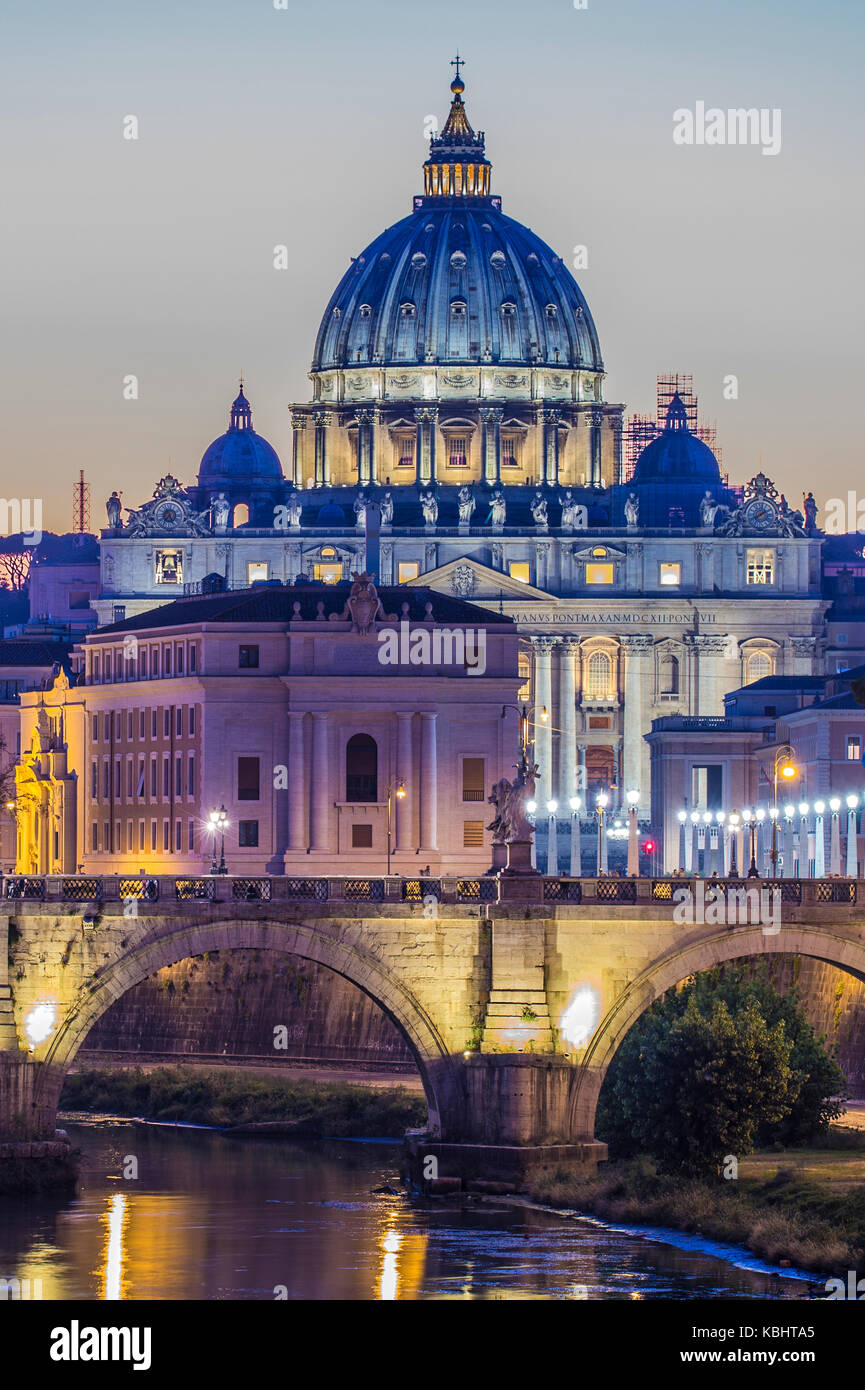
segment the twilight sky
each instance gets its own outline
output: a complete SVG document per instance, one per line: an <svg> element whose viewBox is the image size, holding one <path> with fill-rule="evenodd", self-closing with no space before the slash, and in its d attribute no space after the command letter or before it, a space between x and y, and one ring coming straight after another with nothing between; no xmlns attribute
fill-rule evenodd
<svg viewBox="0 0 865 1390"><path fill-rule="evenodd" d="M579 12L570 0L363 0L284 0L146 0L41 1L6 12L0 106L5 139L2 297L3 495L42 496L45 529L70 530L72 484L82 466L92 486L92 529L105 525L104 498L117 486L130 506L144 501L167 470L192 483L204 448L223 430L242 368L257 430L290 459L289 401L308 399L307 372L320 316L351 255L408 212L422 182L425 117L447 115L452 55L465 55L466 105L473 127L484 130L502 210L532 227L570 263L575 244L588 246L589 268L576 272L596 320L608 374L605 396L635 411L653 410L657 371L693 371L703 415L716 419L731 482L749 479L761 463L793 503L810 486L820 502L857 488L862 472L863 169L861 76L865 11L860 0L592 0ZM776 158L748 146L676 146L672 112L703 101L707 107L781 108L783 144ZM739 400L723 400L723 377L739 376ZM123 400L123 377L139 377L139 400ZM272 268L277 243L289 246L289 270ZM139 118L139 140L122 138L127 115Z"/></svg>

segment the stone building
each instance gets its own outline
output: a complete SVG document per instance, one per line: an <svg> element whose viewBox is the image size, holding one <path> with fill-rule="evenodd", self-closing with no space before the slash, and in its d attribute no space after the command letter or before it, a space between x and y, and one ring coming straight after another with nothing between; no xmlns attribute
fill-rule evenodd
<svg viewBox="0 0 865 1390"><path fill-rule="evenodd" d="M604 365L594 320L569 267L535 233L503 213L481 135L468 124L462 79L454 81L448 122L433 141L413 210L353 259L326 307L312 354L312 400L290 406L294 441L286 473L275 452L253 429L251 406L242 387L230 410L229 429L205 451L194 485L163 477L149 500L122 519L118 498L110 500L97 611L102 624L136 616L184 594L245 587L258 581L339 583L356 571L374 570L381 585L408 584L466 599L514 620L521 636L521 697L528 703L541 773L539 800L610 792L614 806L636 788L643 821L650 815L650 757L644 739L655 718L720 716L725 693L767 675L806 676L822 670L824 602L820 585L820 538L812 501L795 511L762 472L738 490L726 485L714 454L693 432L680 396L672 397L664 426L646 446L629 481L622 472L622 406L604 400Z"/></svg>
<svg viewBox="0 0 865 1390"><path fill-rule="evenodd" d="M512 772L517 736L518 635L510 619L429 589L384 588L379 595L362 575L356 585L269 587L183 599L92 633L75 649L73 682L62 671L48 691L22 694L18 796L32 811L19 819L18 871L44 873L208 873L222 846L208 833L210 813L224 807L227 814L225 857L231 874L383 874L389 863L394 874L484 873L492 863L488 787Z"/></svg>

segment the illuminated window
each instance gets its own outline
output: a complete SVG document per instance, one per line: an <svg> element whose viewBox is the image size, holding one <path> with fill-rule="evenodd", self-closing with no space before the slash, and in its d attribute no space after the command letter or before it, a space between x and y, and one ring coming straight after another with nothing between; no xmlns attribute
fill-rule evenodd
<svg viewBox="0 0 865 1390"><path fill-rule="evenodd" d="M609 654L602 652L595 652L589 657L587 670L586 689L586 697L591 700L605 700L611 698L612 692L612 661Z"/></svg>
<svg viewBox="0 0 865 1390"><path fill-rule="evenodd" d="M521 682L521 686L517 693L517 699L521 702L529 702L531 693L531 663L529 655L520 651L518 658L518 672Z"/></svg>
<svg viewBox="0 0 865 1390"><path fill-rule="evenodd" d="M400 562L398 565L398 582L402 584L418 577L419 573L419 566L418 562Z"/></svg>
<svg viewBox="0 0 865 1390"><path fill-rule="evenodd" d="M860 761L861 755L861 741L859 737L853 736L848 736L846 745L847 749L847 760L856 762Z"/></svg>
<svg viewBox="0 0 865 1390"><path fill-rule="evenodd" d="M235 507L232 522L232 526L237 527L249 523L249 506L244 503L240 503Z"/></svg>
<svg viewBox="0 0 865 1390"><path fill-rule="evenodd" d="M614 584L614 565L610 563L587 563L585 569L585 583L591 585L603 585Z"/></svg>
<svg viewBox="0 0 865 1390"><path fill-rule="evenodd" d="M530 570L528 562L520 562L510 561L508 569L510 577L521 582L530 583Z"/></svg>
<svg viewBox="0 0 865 1390"><path fill-rule="evenodd" d="M267 562L248 562L247 568L248 574L248 584L251 585L256 581L263 580L267 580L269 576Z"/></svg>
<svg viewBox="0 0 865 1390"><path fill-rule="evenodd" d="M415 462L416 433L407 433L397 434L394 438L394 467L414 468Z"/></svg>
<svg viewBox="0 0 865 1390"><path fill-rule="evenodd" d="M314 580L327 584L334 584L339 583L342 577L342 566L339 564L316 564L313 568Z"/></svg>
<svg viewBox="0 0 865 1390"><path fill-rule="evenodd" d="M519 467L521 463L523 438L522 434L514 433L503 433L501 439L501 466L509 468Z"/></svg>
<svg viewBox="0 0 865 1390"><path fill-rule="evenodd" d="M450 434L448 438L448 462L450 467L468 467L468 436L463 434Z"/></svg>
<svg viewBox="0 0 865 1390"><path fill-rule="evenodd" d="M661 586L678 586L681 582L681 567L680 563L670 563L660 563L660 582Z"/></svg>
<svg viewBox="0 0 865 1390"><path fill-rule="evenodd" d="M755 652L748 657L746 663L746 684L750 684L756 681L773 674L773 667L771 658L764 652Z"/></svg>
<svg viewBox="0 0 865 1390"><path fill-rule="evenodd" d="M160 584L178 584L182 582L183 573L182 552L176 549L156 551L155 560L155 583Z"/></svg>
<svg viewBox="0 0 865 1390"><path fill-rule="evenodd" d="M770 549L748 549L746 560L746 581L748 585L764 584L769 585L774 583L775 552Z"/></svg>
<svg viewBox="0 0 865 1390"><path fill-rule="evenodd" d="M485 799L484 758L464 757L462 764L462 802L479 802Z"/></svg>

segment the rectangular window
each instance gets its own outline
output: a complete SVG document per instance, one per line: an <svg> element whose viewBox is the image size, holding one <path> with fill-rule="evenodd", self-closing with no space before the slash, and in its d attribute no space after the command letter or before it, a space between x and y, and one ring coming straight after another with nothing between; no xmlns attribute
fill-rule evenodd
<svg viewBox="0 0 865 1390"><path fill-rule="evenodd" d="M127 758L127 784L126 795L128 800L131 800L133 795L134 775L134 760L131 758Z"/></svg>
<svg viewBox="0 0 865 1390"><path fill-rule="evenodd" d="M146 718L145 711L142 709L139 714L139 739L144 741L146 730Z"/></svg>
<svg viewBox="0 0 865 1390"><path fill-rule="evenodd" d="M143 852L145 848L145 822L143 819L138 822L139 828L139 842L138 847L140 852Z"/></svg>
<svg viewBox="0 0 865 1390"><path fill-rule="evenodd" d="M142 646L138 652L138 679L144 679L147 677L147 649Z"/></svg>
<svg viewBox="0 0 865 1390"><path fill-rule="evenodd" d="M603 716L599 716L589 715L588 724L589 729L596 729L601 730L610 728L610 721L609 717Z"/></svg>
<svg viewBox="0 0 865 1390"><path fill-rule="evenodd" d="M256 819L247 821L239 821L238 826L238 843L239 847L258 847L259 839L259 823Z"/></svg>
<svg viewBox="0 0 865 1390"><path fill-rule="evenodd" d="M748 585L772 585L774 581L775 553L772 549L753 549L749 548L746 553L746 581Z"/></svg>
<svg viewBox="0 0 865 1390"><path fill-rule="evenodd" d="M419 562L400 562L398 565L398 583L403 584L419 576Z"/></svg>
<svg viewBox="0 0 865 1390"><path fill-rule="evenodd" d="M91 797L95 800L98 796L98 764L96 760L93 760L91 764Z"/></svg>
<svg viewBox="0 0 865 1390"><path fill-rule="evenodd" d="M127 820L127 852L131 853L134 849L134 822L131 820Z"/></svg>
<svg viewBox="0 0 865 1390"><path fill-rule="evenodd" d="M861 755L861 741L859 737L855 736L848 736L846 744L847 750L847 760L856 762L860 761Z"/></svg>
<svg viewBox="0 0 865 1390"><path fill-rule="evenodd" d="M157 710L153 709L151 712L151 738L156 740L158 732L158 719Z"/></svg>
<svg viewBox="0 0 865 1390"><path fill-rule="evenodd" d="M258 581L265 581L269 579L268 562L248 562L247 567L247 581L249 586Z"/></svg>
<svg viewBox="0 0 865 1390"><path fill-rule="evenodd" d="M98 823L94 821L92 824L92 833L91 838L92 852L97 853L99 848L98 839Z"/></svg>
<svg viewBox="0 0 865 1390"><path fill-rule="evenodd" d="M168 755L163 755L162 776L162 792L163 798L168 798L170 791L170 765Z"/></svg>
<svg viewBox="0 0 865 1390"><path fill-rule="evenodd" d="M134 713L130 710L127 715L127 739L131 742L134 738Z"/></svg>
<svg viewBox="0 0 865 1390"><path fill-rule="evenodd" d="M188 757L188 769L187 792L190 797L194 796L195 792L195 755L191 753Z"/></svg>
<svg viewBox="0 0 865 1390"><path fill-rule="evenodd" d="M181 755L176 755L175 760L175 796L180 797L183 793L183 764Z"/></svg>
<svg viewBox="0 0 865 1390"><path fill-rule="evenodd" d="M175 733L177 737L182 737L183 729L183 706L177 706L175 712Z"/></svg>
<svg viewBox="0 0 865 1390"><path fill-rule="evenodd" d="M157 822L155 819L151 821L151 851L155 852L157 848Z"/></svg>
<svg viewBox="0 0 865 1390"><path fill-rule="evenodd" d="M520 466L522 451L522 435L512 434L507 434L503 432L501 438L501 467L506 468L515 468Z"/></svg>
<svg viewBox="0 0 865 1390"><path fill-rule="evenodd" d="M163 819L163 852L170 852L170 821L167 819Z"/></svg>
<svg viewBox="0 0 865 1390"><path fill-rule="evenodd" d="M163 712L163 734L165 738L169 738L171 731L171 707L166 707Z"/></svg>
<svg viewBox="0 0 865 1390"><path fill-rule="evenodd" d="M257 646L240 646L238 664L240 668L259 668L259 647Z"/></svg>
<svg viewBox="0 0 865 1390"><path fill-rule="evenodd" d="M157 757L151 757L150 772L150 793L151 799L156 799L158 787L157 779L158 775L157 770Z"/></svg>
<svg viewBox="0 0 865 1390"><path fill-rule="evenodd" d="M521 686L517 693L517 699L521 702L529 702L531 694L531 661L527 653L521 651L518 656L518 675L521 682Z"/></svg>
<svg viewBox="0 0 865 1390"><path fill-rule="evenodd" d="M110 793L110 768L108 759L103 759L103 792L102 790L103 799L108 800Z"/></svg>
<svg viewBox="0 0 865 1390"><path fill-rule="evenodd" d="M509 561L508 570L510 577L521 582L528 584L530 583L530 568L528 562L523 562Z"/></svg>
<svg viewBox="0 0 865 1390"><path fill-rule="evenodd" d="M191 819L188 822L188 850L193 852L195 845L195 821Z"/></svg>
<svg viewBox="0 0 865 1390"><path fill-rule="evenodd" d="M189 647L189 673L195 673L197 669L197 648L194 644Z"/></svg>
<svg viewBox="0 0 865 1390"><path fill-rule="evenodd" d="M681 582L681 563L665 562L660 563L660 586L678 586Z"/></svg>
<svg viewBox="0 0 865 1390"><path fill-rule="evenodd" d="M482 848L484 843L483 834L483 821L463 821L463 847L470 848Z"/></svg>
<svg viewBox="0 0 865 1390"><path fill-rule="evenodd" d="M614 565L610 563L587 563L585 567L585 581L587 585L612 585L614 581Z"/></svg>
<svg viewBox="0 0 865 1390"><path fill-rule="evenodd" d="M179 853L182 849L182 821L178 818L175 822L175 851Z"/></svg>
<svg viewBox="0 0 865 1390"><path fill-rule="evenodd" d="M145 759L140 757L138 767L138 777L136 787L136 798L143 799L145 792Z"/></svg>
<svg viewBox="0 0 865 1390"><path fill-rule="evenodd" d="M177 645L175 651L175 671L177 675L182 675L184 666L184 649L182 645Z"/></svg>
<svg viewBox="0 0 865 1390"><path fill-rule="evenodd" d="M165 677L169 677L171 674L171 647L165 647L163 651L163 673Z"/></svg>
<svg viewBox="0 0 865 1390"><path fill-rule="evenodd" d="M260 793L260 761L258 757L239 757L237 763L237 799L258 801Z"/></svg>
<svg viewBox="0 0 865 1390"><path fill-rule="evenodd" d="M328 584L335 584L340 582L342 578L342 565L338 563L334 563L328 564L322 563L313 565L313 577L315 581Z"/></svg>
<svg viewBox="0 0 865 1390"><path fill-rule="evenodd" d="M462 761L462 802L482 802L485 796L484 783L484 772L485 762L484 758L464 757Z"/></svg>
<svg viewBox="0 0 865 1390"><path fill-rule="evenodd" d="M92 717L92 737L93 741L98 741L99 734L98 731L98 714L94 714Z"/></svg>
<svg viewBox="0 0 865 1390"><path fill-rule="evenodd" d="M115 759L114 778L114 795L115 799L119 799L121 795L121 781L122 777L121 766L121 759Z"/></svg>
<svg viewBox="0 0 865 1390"><path fill-rule="evenodd" d="M352 826L352 848L372 848L373 844L373 827L371 823L354 823Z"/></svg>
<svg viewBox="0 0 865 1390"><path fill-rule="evenodd" d="M106 821L103 825L103 848L104 852L110 852L111 846L111 835L110 822Z"/></svg>
<svg viewBox="0 0 865 1390"><path fill-rule="evenodd" d="M196 732L196 707L194 706L189 707L188 724L188 732L190 737L194 736Z"/></svg>

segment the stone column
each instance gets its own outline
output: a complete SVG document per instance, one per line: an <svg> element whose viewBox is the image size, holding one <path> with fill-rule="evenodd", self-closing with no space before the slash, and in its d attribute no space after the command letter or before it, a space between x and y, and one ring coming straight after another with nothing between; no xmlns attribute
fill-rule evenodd
<svg viewBox="0 0 865 1390"><path fill-rule="evenodd" d="M315 486L324 486L329 480L329 461L327 457L326 438L326 432L331 422L331 415L329 411L323 410L318 410L313 413L315 429Z"/></svg>
<svg viewBox="0 0 865 1390"><path fill-rule="evenodd" d="M371 480L370 456L371 450L371 428L372 412L367 409L358 409L355 413L355 418L357 422L357 452L356 459L357 481L360 486L368 484Z"/></svg>
<svg viewBox="0 0 865 1390"><path fill-rule="evenodd" d="M398 852L408 852L411 848L411 830L414 813L414 804L416 797L416 789L413 783L412 732L412 722L413 716L411 711L397 711L397 749L396 778L401 778L405 786L406 796L404 800L396 799L396 830L395 845Z"/></svg>
<svg viewBox="0 0 865 1390"><path fill-rule="evenodd" d="M311 849L318 851L329 850L329 780L328 757L328 715L323 712L315 712L313 716L313 729L310 785L311 789Z"/></svg>
<svg viewBox="0 0 865 1390"><path fill-rule="evenodd" d="M554 407L544 407L542 411L544 446L544 465L542 481L551 486L558 486L559 447L558 430L561 417L561 410Z"/></svg>
<svg viewBox="0 0 865 1390"><path fill-rule="evenodd" d="M501 439L500 429L503 416L503 407L482 407L480 411L482 430L481 438L482 456L482 472L485 482L492 485L501 481L500 449Z"/></svg>
<svg viewBox="0 0 865 1390"><path fill-rule="evenodd" d="M640 790L639 815L649 815L649 797L648 746L644 741L643 693L648 684L651 674L650 662L654 639L650 635L626 634L618 638L627 658L624 679L623 762L623 796L630 790Z"/></svg>
<svg viewBox="0 0 865 1390"><path fill-rule="evenodd" d="M590 413L590 485L600 486L602 478L602 430L604 419L604 412L600 409L593 409Z"/></svg>
<svg viewBox="0 0 865 1390"><path fill-rule="evenodd" d="M790 637L790 643L792 650L792 669L788 674L801 675L812 675L815 670L815 660L817 653L817 639L813 636Z"/></svg>
<svg viewBox="0 0 865 1390"><path fill-rule="evenodd" d="M421 717L421 802L420 810L421 851L437 851L437 790L436 713L422 712Z"/></svg>
<svg viewBox="0 0 865 1390"><path fill-rule="evenodd" d="M289 714L289 813L288 844L291 851L304 851L307 845L306 828L306 799L304 745L304 712L292 710Z"/></svg>
<svg viewBox="0 0 865 1390"><path fill-rule="evenodd" d="M564 803L560 809L562 813L570 809L567 800L577 792L576 757L576 689L575 658L578 641L575 637L564 637L561 641L559 662L560 671L558 724L560 728L559 771L558 797Z"/></svg>
<svg viewBox="0 0 865 1390"><path fill-rule="evenodd" d="M695 666L693 715L719 717L723 715L723 703L719 688L719 675L717 665L727 648L727 636L719 634L696 634L684 637L685 642L693 648Z"/></svg>
<svg viewBox="0 0 865 1390"><path fill-rule="evenodd" d="M416 482L420 485L434 483L436 479L435 438L438 415L438 407L418 407L414 410L417 429L416 454Z"/></svg>
<svg viewBox="0 0 865 1390"><path fill-rule="evenodd" d="M291 415L293 435L292 439L293 457L292 475L294 486L300 490L304 485L303 472L303 445L305 437L304 433L307 421L305 416Z"/></svg>
<svg viewBox="0 0 865 1390"><path fill-rule="evenodd" d="M539 820L545 812L545 803L553 796L554 772L552 761L552 691L551 667L552 651L558 640L552 637L531 637L535 668L533 684L535 708L530 717L530 737L535 736L535 760L539 767L539 774L536 785L536 798L539 809ZM541 711L545 706L549 715L545 723L541 721Z"/></svg>

